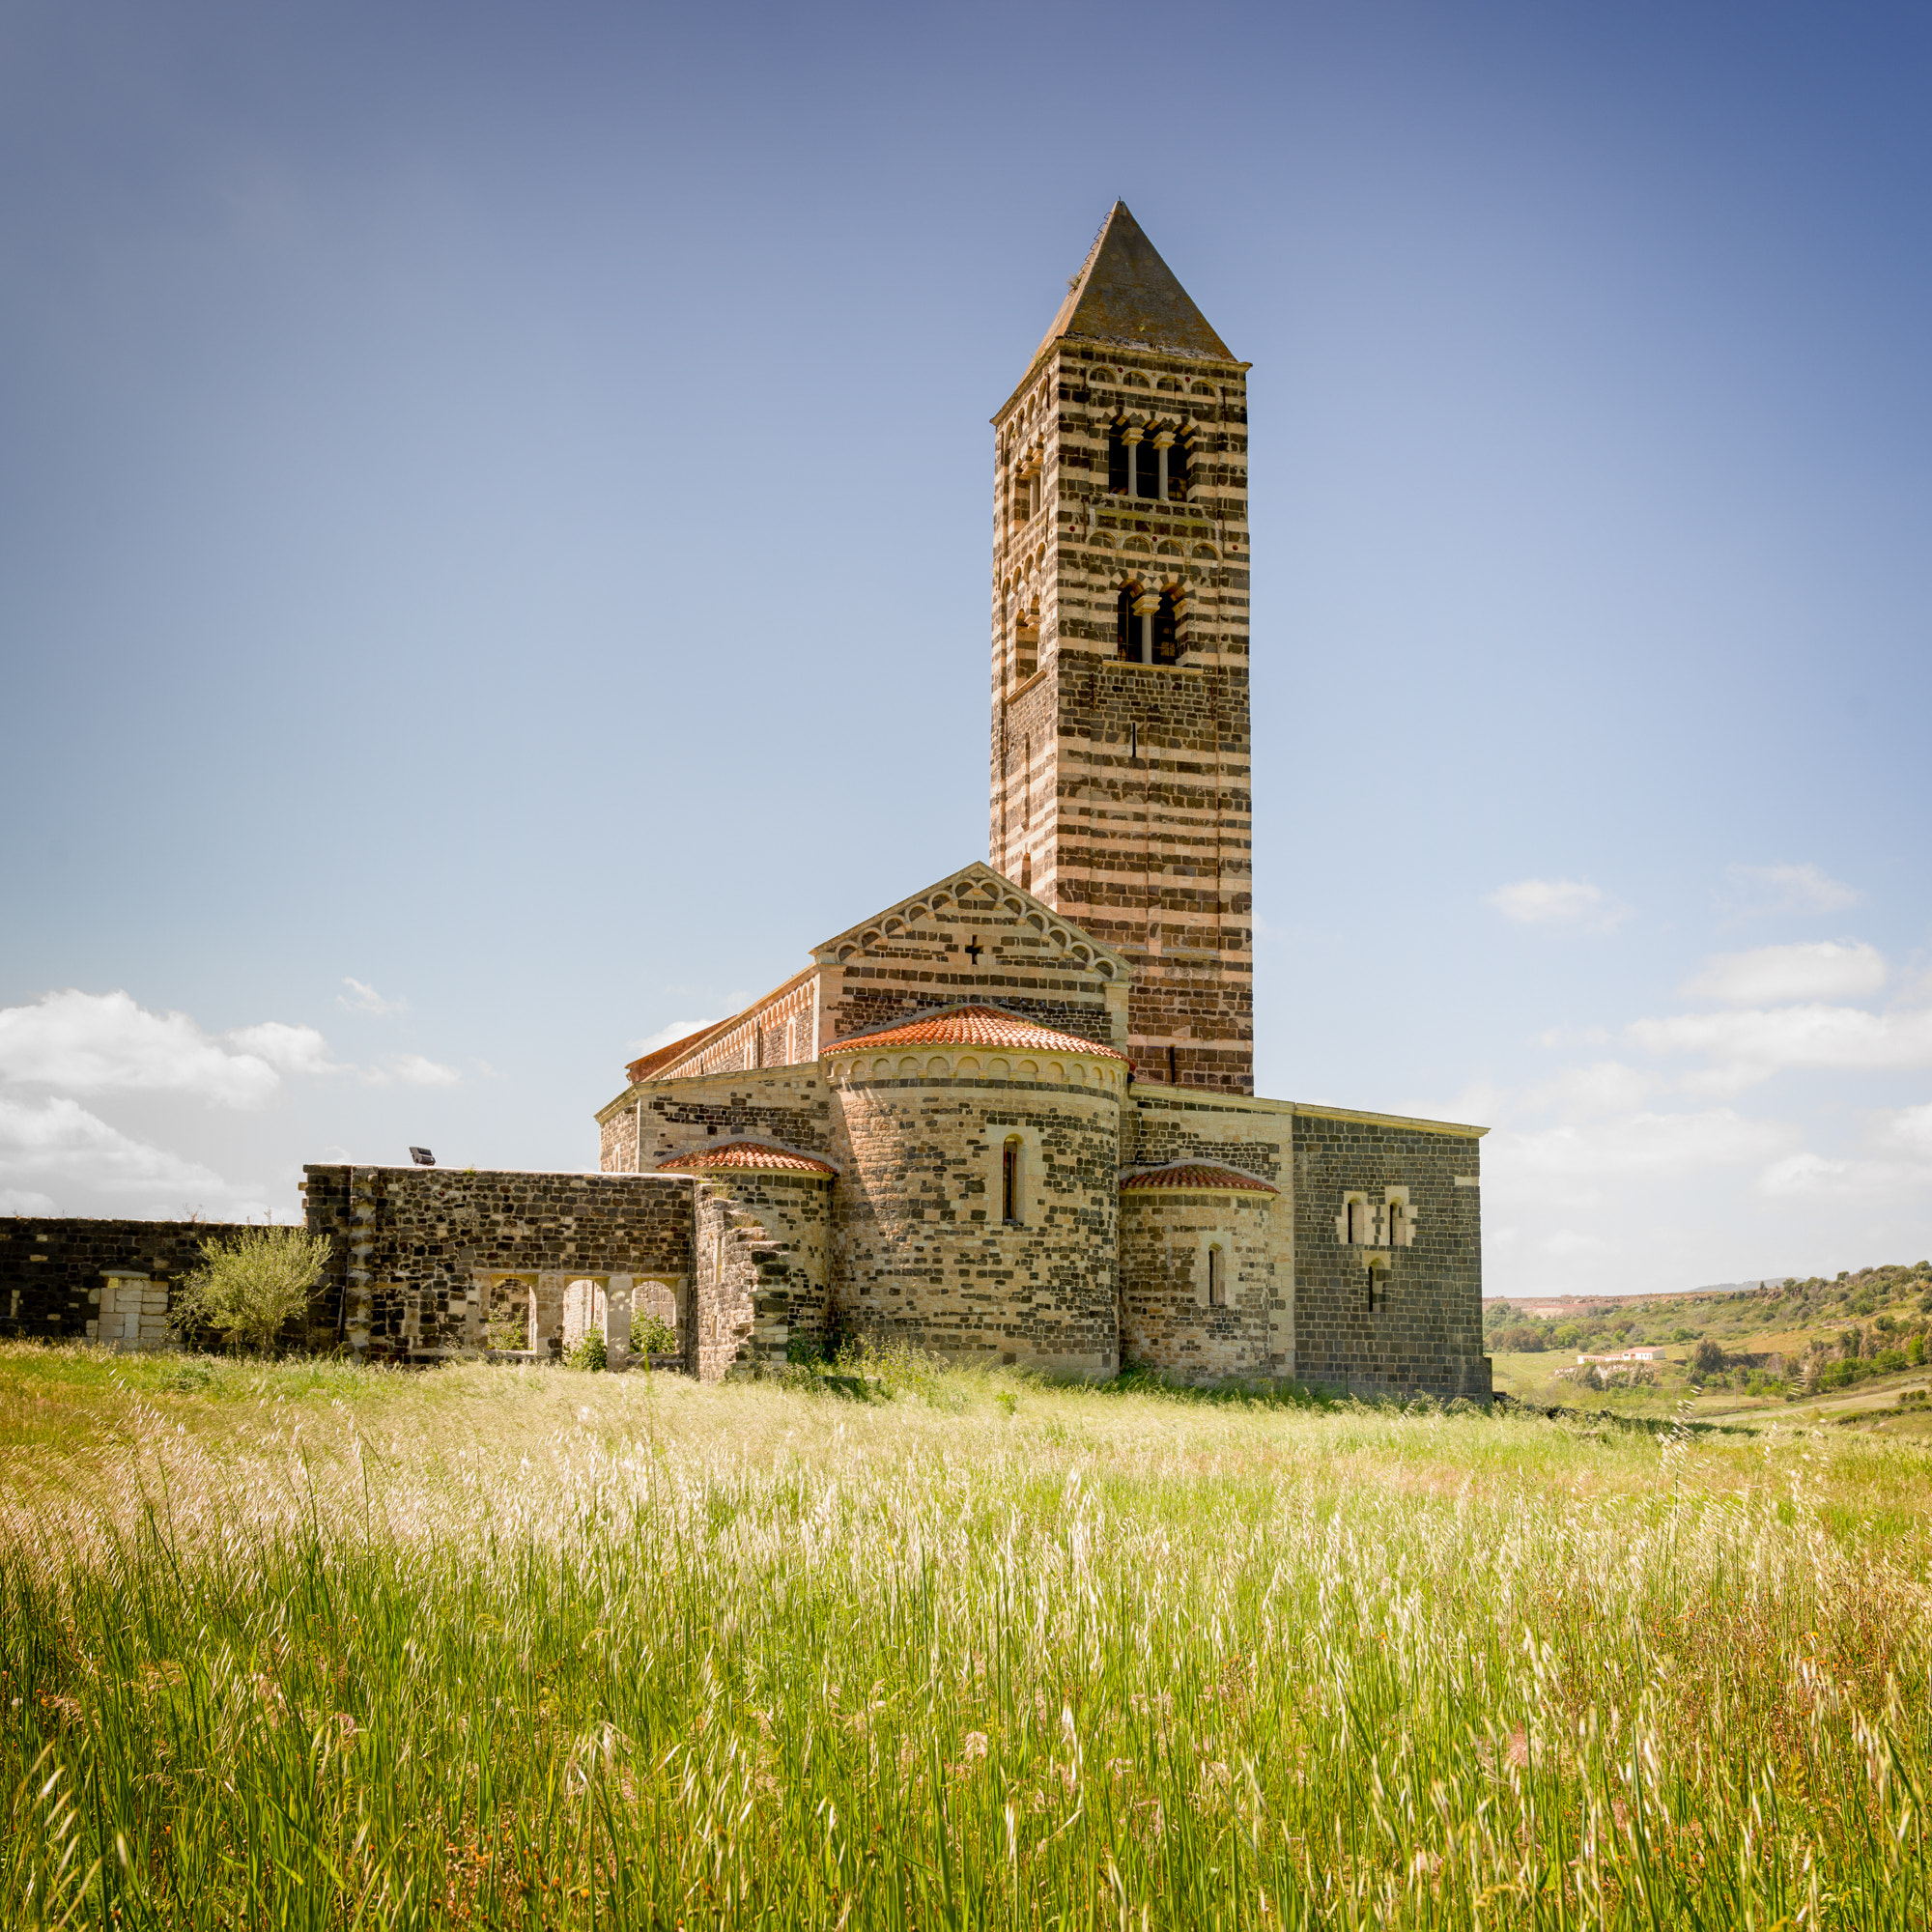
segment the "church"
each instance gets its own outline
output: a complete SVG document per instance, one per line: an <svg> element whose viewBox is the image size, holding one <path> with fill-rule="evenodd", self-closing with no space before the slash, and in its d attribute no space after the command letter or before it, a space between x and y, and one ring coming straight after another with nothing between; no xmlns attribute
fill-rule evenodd
<svg viewBox="0 0 1932 1932"><path fill-rule="evenodd" d="M599 1110L600 1170L579 1174L323 1163L304 1169L305 1224L331 1241L302 1339L363 1360L423 1363L470 1356L544 1362L595 1334L620 1368L646 1314L675 1337L657 1361L705 1379L768 1370L849 1336L900 1341L956 1362L1100 1379L1136 1367L1189 1384L1285 1378L1363 1394L1490 1399L1490 1364L1482 1352L1479 1128L1255 1095L1246 365L1232 355L1122 205L1117 203L993 427L988 859L952 864L890 906L812 947L801 968L744 1011L630 1064L625 1086ZM193 1265L210 1224L19 1219L0 1222L4 1332L150 1350L169 1342L172 1284Z"/></svg>
<svg viewBox="0 0 1932 1932"><path fill-rule="evenodd" d="M844 1332L901 1339L952 1360L1097 1378L1139 1366L1186 1382L1289 1377L1352 1390L1489 1397L1480 1318L1479 1128L1255 1096L1246 373L1125 209L1116 204L1012 393L992 418L994 520L990 637L989 861L965 863L812 949L803 968L743 1012L629 1065L627 1086L598 1113L605 1173L691 1175L713 1206L711 1236L742 1244L735 1291L703 1255L678 1310L690 1368L708 1377Z"/></svg>

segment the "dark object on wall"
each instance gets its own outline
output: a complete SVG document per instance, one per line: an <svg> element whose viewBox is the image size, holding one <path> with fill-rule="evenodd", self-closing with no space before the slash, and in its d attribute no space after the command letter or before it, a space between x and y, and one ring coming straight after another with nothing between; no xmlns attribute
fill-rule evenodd
<svg viewBox="0 0 1932 1932"><path fill-rule="evenodd" d="M429 1149L412 1146L410 1151L412 1160L415 1165L423 1167L434 1167L436 1163L434 1154Z"/></svg>

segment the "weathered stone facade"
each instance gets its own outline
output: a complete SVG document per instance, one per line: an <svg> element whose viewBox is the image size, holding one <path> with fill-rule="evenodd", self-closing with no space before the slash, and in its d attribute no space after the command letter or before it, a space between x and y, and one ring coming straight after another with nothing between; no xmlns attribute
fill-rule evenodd
<svg viewBox="0 0 1932 1932"><path fill-rule="evenodd" d="M304 1169L307 1226L331 1237L339 1260L319 1298L336 1309L336 1341L364 1358L425 1361L477 1352L494 1343L499 1351L551 1359L593 1326L619 1364L628 1356L632 1299L646 1283L681 1311L688 1307L692 1271L693 1179L678 1176L587 1175L310 1164Z"/></svg>
<svg viewBox="0 0 1932 1932"><path fill-rule="evenodd" d="M1357 1390L1485 1396L1474 1128L1313 1109L1253 1097L1246 376L1125 212L1117 205L1017 390L996 416L991 865L971 865L814 949L809 965L745 1012L632 1064L629 1087L599 1113L606 1170L645 1172L748 1136L823 1158L829 1240L821 1304L810 1269L754 1259L801 1253L797 1229L741 1175L707 1171L701 1211L747 1246L721 1282L699 1354L702 1374L773 1359L781 1336L856 1329L901 1337L954 1358L1101 1377L1136 1365L1191 1381L1292 1375ZM1028 1051L987 1045L999 1026L1043 1030ZM1340 1186L1357 1219L1324 1200Z"/></svg>
<svg viewBox="0 0 1932 1932"><path fill-rule="evenodd" d="M682 1367L704 1379L776 1365L800 1344L855 1332L906 1340L958 1361L1100 1378L1136 1366L1190 1382L1286 1376L1363 1393L1489 1396L1481 1340L1477 1129L1253 1096L1246 376L1122 206L1117 205L1018 388L996 415L991 864L976 861L813 948L804 967L744 1011L630 1064L626 1088L601 1110L598 1176L326 1166L307 1169L308 1220L337 1250L311 1325L362 1355L430 1361L485 1348L548 1359L594 1329L623 1366L635 1309L674 1321ZM108 1276L151 1255L148 1285L107 1290L113 1317L143 1346L183 1231L153 1224L44 1224L153 1232L70 1237L0 1223L0 1268L14 1288L15 1332L83 1333Z"/></svg>
<svg viewBox="0 0 1932 1932"><path fill-rule="evenodd" d="M1293 1122L1298 1372L1308 1379L1341 1386L1489 1398L1492 1386L1481 1328L1481 1282L1479 1130L1298 1105ZM1350 1229L1350 1208L1357 1209L1357 1227Z"/></svg>

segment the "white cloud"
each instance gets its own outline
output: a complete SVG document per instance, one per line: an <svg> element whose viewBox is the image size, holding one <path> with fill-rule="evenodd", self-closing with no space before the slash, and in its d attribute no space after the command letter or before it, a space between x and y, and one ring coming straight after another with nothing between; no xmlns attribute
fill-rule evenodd
<svg viewBox="0 0 1932 1932"><path fill-rule="evenodd" d="M1516 923L1560 925L1593 931L1608 931L1629 916L1629 910L1594 885L1582 881L1531 879L1505 885L1487 895L1484 901Z"/></svg>
<svg viewBox="0 0 1932 1932"><path fill-rule="evenodd" d="M458 1069L438 1064L419 1054L397 1054L389 1057L364 1076L373 1085L397 1084L423 1087L446 1087L460 1084L462 1076Z"/></svg>
<svg viewBox="0 0 1932 1932"><path fill-rule="evenodd" d="M1586 1179L1620 1174L1674 1175L1696 1169L1764 1160L1788 1146L1792 1131L1783 1124L1747 1119L1727 1108L1686 1114L1634 1113L1591 1125L1571 1123L1534 1132L1500 1133L1492 1137L1484 1163L1513 1192L1520 1193L1525 1178L1544 1176Z"/></svg>
<svg viewBox="0 0 1932 1932"><path fill-rule="evenodd" d="M232 1051L205 1034L185 1013L154 1013L138 1006L124 990L97 996L71 989L47 994L32 1005L0 1009L0 1078L53 1087L74 1094L117 1090L187 1093L217 1103L240 1108L261 1106L272 1096L280 1085L276 1067L259 1051Z"/></svg>
<svg viewBox="0 0 1932 1932"><path fill-rule="evenodd" d="M1876 948L1862 942L1823 942L1772 946L1742 952L1714 955L1680 990L1687 996L1748 1005L1863 997L1879 991L1888 978L1888 963Z"/></svg>
<svg viewBox="0 0 1932 1932"><path fill-rule="evenodd" d="M239 1192L210 1168L128 1137L64 1095L31 1103L0 1096L0 1179L10 1199L18 1183L53 1183L117 1197L137 1196L138 1205L165 1214L186 1211L212 1202L235 1209ZM35 1187L30 1198L42 1205L14 1211L52 1212L52 1197Z"/></svg>
<svg viewBox="0 0 1932 1932"><path fill-rule="evenodd" d="M56 1211L56 1204L50 1196L35 1191L0 1186L0 1215L20 1215L29 1216L51 1215Z"/></svg>
<svg viewBox="0 0 1932 1932"><path fill-rule="evenodd" d="M1569 1119L1635 1112L1654 1096L1662 1082L1658 1075L1615 1062L1606 1061L1569 1069L1522 1095L1520 1107L1527 1112L1553 1111Z"/></svg>
<svg viewBox="0 0 1932 1932"><path fill-rule="evenodd" d="M624 1049L627 1058L638 1059L716 1024L722 1015L709 1018L674 1020L645 1038L631 1040Z"/></svg>
<svg viewBox="0 0 1932 1932"><path fill-rule="evenodd" d="M1922 1197L1929 1177L1924 1167L1894 1162L1830 1158L1804 1151L1767 1166L1757 1183L1760 1192L1773 1198L1821 1198L1868 1201L1906 1200Z"/></svg>
<svg viewBox="0 0 1932 1932"><path fill-rule="evenodd" d="M353 999L337 995L337 1004L346 1010L376 1015L387 1015L407 1010L407 1000L384 998L374 987L352 977L346 977L342 983L352 990Z"/></svg>
<svg viewBox="0 0 1932 1932"><path fill-rule="evenodd" d="M245 1053L255 1055L280 1070L292 1073L325 1073L343 1070L328 1059L328 1050L324 1037L311 1027L273 1022L267 1022L232 1030L223 1037Z"/></svg>
<svg viewBox="0 0 1932 1932"><path fill-rule="evenodd" d="M1626 1031L1635 1043L1654 1053L1705 1053L1715 1064L1709 1070L1692 1076L1685 1084L1698 1091L1726 1092L1765 1079L1787 1066L1873 1071L1932 1065L1932 1009L1876 1014L1859 1009L1813 1004L1635 1021Z"/></svg>
<svg viewBox="0 0 1932 1932"><path fill-rule="evenodd" d="M1896 1110L1881 1129L1878 1137L1883 1142L1901 1147L1932 1159L1932 1103Z"/></svg>
<svg viewBox="0 0 1932 1932"><path fill-rule="evenodd" d="M1732 910L1747 915L1825 913L1841 910L1858 902L1862 896L1861 890L1828 877L1812 864L1759 866L1732 865L1727 871L1733 887Z"/></svg>

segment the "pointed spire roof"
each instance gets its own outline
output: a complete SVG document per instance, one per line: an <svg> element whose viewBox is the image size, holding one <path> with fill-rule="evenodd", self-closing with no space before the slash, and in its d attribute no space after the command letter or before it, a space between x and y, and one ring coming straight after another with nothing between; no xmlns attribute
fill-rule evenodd
<svg viewBox="0 0 1932 1932"><path fill-rule="evenodd" d="M1236 358L1206 320L1122 201L1116 202L1035 357L1062 336L1234 362Z"/></svg>

